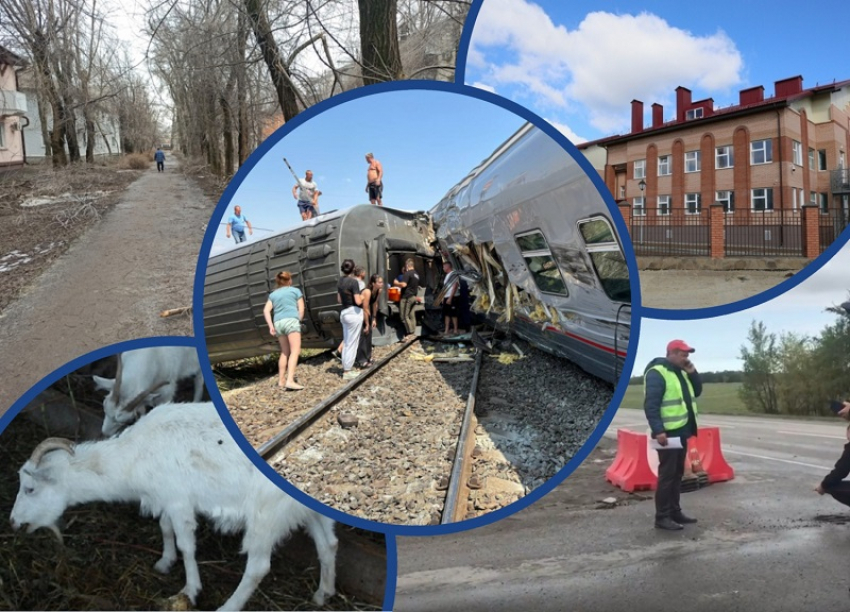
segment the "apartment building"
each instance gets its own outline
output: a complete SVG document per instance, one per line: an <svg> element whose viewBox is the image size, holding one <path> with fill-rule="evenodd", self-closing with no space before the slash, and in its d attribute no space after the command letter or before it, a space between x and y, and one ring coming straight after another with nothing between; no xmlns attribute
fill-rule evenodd
<svg viewBox="0 0 850 612"><path fill-rule="evenodd" d="M603 147L606 151L604 167L597 166L629 225L632 239L639 253L738 255L807 255L824 250L846 226L850 207L850 177L847 154L850 149L850 80L804 89L802 75L775 82L773 97L766 97L763 85L740 91L738 105L718 109L711 98L694 101L690 90L682 86L676 89L675 117L665 121L663 107L656 103L651 106L651 125L644 126L644 102L634 99L631 104L631 132L579 146L588 154Z"/></svg>

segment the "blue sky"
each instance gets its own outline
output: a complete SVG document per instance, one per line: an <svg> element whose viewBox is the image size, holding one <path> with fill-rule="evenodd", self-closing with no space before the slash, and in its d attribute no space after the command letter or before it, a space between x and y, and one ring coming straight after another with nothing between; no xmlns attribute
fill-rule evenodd
<svg viewBox="0 0 850 612"><path fill-rule="evenodd" d="M836 315L824 312L825 308L846 302L850 293L850 245L845 245L831 260L800 284L774 299L755 307L724 316L687 321L642 318L639 343L633 374L641 374L647 363L655 357L664 356L666 344L673 339L682 339L695 349L693 360L699 370L711 371L740 369L740 347L745 344L752 320L762 321L770 332L778 336L782 333L793 332L798 335L817 336L822 329L836 320Z"/></svg>
<svg viewBox="0 0 850 612"><path fill-rule="evenodd" d="M775 81L800 74L804 77L804 87L850 78L846 38L838 24L850 24L850 1L834 0L809 4L784 0L750 2L715 0L709 4L651 0L640 2L616 0L484 0L473 30L464 82L493 91L519 103L551 122L576 143L630 131L630 100L644 101L645 125L651 124L651 104L663 104L665 122L675 115L675 89L679 84L692 90L694 101L711 97L718 108L737 103L739 90L763 84L766 96L772 95ZM817 24L837 24L833 32L816 35L814 29Z"/></svg>
<svg viewBox="0 0 850 612"><path fill-rule="evenodd" d="M301 220L291 191L295 181L281 158L286 157L300 178L308 168L313 171L315 181L323 194L319 199L320 213L367 203L365 154L371 151L384 167L384 205L407 210L428 210L440 201L445 193L524 124L525 119L498 106L474 97L434 90L405 90L369 95L334 106L299 126L273 146L251 170L235 192L216 235L211 255L234 243L225 237L224 224L237 203L255 228L252 240L262 239L274 231L292 226Z"/></svg>

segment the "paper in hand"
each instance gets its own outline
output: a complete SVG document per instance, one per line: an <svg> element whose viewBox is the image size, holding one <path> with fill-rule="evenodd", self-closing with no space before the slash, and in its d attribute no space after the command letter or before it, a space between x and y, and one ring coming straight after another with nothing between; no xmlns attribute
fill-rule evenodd
<svg viewBox="0 0 850 612"><path fill-rule="evenodd" d="M651 447L656 450L664 450L681 449L683 448L682 441L680 437L667 437L667 446L661 446L655 438L651 438Z"/></svg>

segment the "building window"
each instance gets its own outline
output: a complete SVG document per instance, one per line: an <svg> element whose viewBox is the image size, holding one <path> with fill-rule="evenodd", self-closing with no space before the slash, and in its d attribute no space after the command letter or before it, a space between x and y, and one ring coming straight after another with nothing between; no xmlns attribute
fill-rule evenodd
<svg viewBox="0 0 850 612"><path fill-rule="evenodd" d="M693 215L700 214L701 210L701 194L697 193L690 193L685 195L685 208L686 214Z"/></svg>
<svg viewBox="0 0 850 612"><path fill-rule="evenodd" d="M815 150L809 147L808 152L808 166L810 170L814 170L815 168Z"/></svg>
<svg viewBox="0 0 850 612"><path fill-rule="evenodd" d="M567 296L568 292L560 270L551 253L544 235L539 231L535 231L516 236L516 240L528 268L538 288L543 292Z"/></svg>
<svg viewBox="0 0 850 612"><path fill-rule="evenodd" d="M797 141L792 141L792 155L793 163L798 166L803 166L802 143Z"/></svg>
<svg viewBox="0 0 850 612"><path fill-rule="evenodd" d="M818 152L818 170L823 171L827 170L827 158L825 149L819 149Z"/></svg>
<svg viewBox="0 0 850 612"><path fill-rule="evenodd" d="M701 153L700 151L685 152L685 173L700 172Z"/></svg>
<svg viewBox="0 0 850 612"><path fill-rule="evenodd" d="M642 160L636 160L634 163L634 174L633 179L644 179L646 176L645 168L646 166L646 159Z"/></svg>
<svg viewBox="0 0 850 612"><path fill-rule="evenodd" d="M731 145L727 146L716 147L716 169L724 169L733 167L734 163L733 147Z"/></svg>
<svg viewBox="0 0 850 612"><path fill-rule="evenodd" d="M659 156L658 161L658 176L664 176L672 174L672 167L671 158L670 154L665 156Z"/></svg>
<svg viewBox="0 0 850 612"><path fill-rule="evenodd" d="M723 204L723 209L725 213L730 213L734 212L734 191L730 190L726 190L722 191L716 191L716 202Z"/></svg>
<svg viewBox="0 0 850 612"><path fill-rule="evenodd" d="M5 122L1 121L0 122L0 149L2 149L6 148L5 137L6 126Z"/></svg>
<svg viewBox="0 0 850 612"><path fill-rule="evenodd" d="M579 222L579 229L587 247L587 251L590 257L597 275L607 296L613 301L631 303L631 297L628 267L623 253L611 227L607 220L603 218L597 217L592 219Z"/></svg>
<svg viewBox="0 0 850 612"><path fill-rule="evenodd" d="M757 211L773 211L773 188L757 188L752 190L751 194L752 210Z"/></svg>
<svg viewBox="0 0 850 612"><path fill-rule="evenodd" d="M671 205L670 203L671 199L671 195L660 195L657 199L657 216L669 216L671 213Z"/></svg>
<svg viewBox="0 0 850 612"><path fill-rule="evenodd" d="M796 210L802 206L803 193L802 189L791 187L792 195L792 210Z"/></svg>
<svg viewBox="0 0 850 612"><path fill-rule="evenodd" d="M817 196L816 192L812 191L810 191L810 195L809 202L812 205L817 205Z"/></svg>
<svg viewBox="0 0 850 612"><path fill-rule="evenodd" d="M819 199L820 211L825 214L829 212L828 199L828 193L822 192L817 195L819 195Z"/></svg>
<svg viewBox="0 0 850 612"><path fill-rule="evenodd" d="M690 120L699 118L703 118L704 109L700 107L701 108L696 108L686 111L686 120Z"/></svg>
<svg viewBox="0 0 850 612"><path fill-rule="evenodd" d="M772 141L770 138L765 140L753 141L750 146L751 160L751 165L764 164L772 162Z"/></svg>
<svg viewBox="0 0 850 612"><path fill-rule="evenodd" d="M633 200L633 216L646 216L645 202L645 198L641 196L642 197L635 197Z"/></svg>
<svg viewBox="0 0 850 612"><path fill-rule="evenodd" d="M626 189L625 185L621 185L620 188L620 197L619 195L620 200L625 199L625 193Z"/></svg>

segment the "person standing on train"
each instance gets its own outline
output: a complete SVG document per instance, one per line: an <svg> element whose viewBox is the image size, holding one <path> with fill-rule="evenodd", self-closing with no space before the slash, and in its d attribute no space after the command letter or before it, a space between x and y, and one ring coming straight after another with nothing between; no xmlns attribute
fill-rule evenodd
<svg viewBox="0 0 850 612"><path fill-rule="evenodd" d="M365 158L369 166L367 170L367 182L366 191L369 195L370 203L374 205L382 206L383 178L383 170L381 162L374 158L371 152L366 154Z"/></svg>
<svg viewBox="0 0 850 612"><path fill-rule="evenodd" d="M376 327L378 314L378 300L383 289L384 285L384 280L379 274L375 274L370 277L369 283L361 293L363 313L363 329L360 339L356 361L359 367L364 368L372 366L372 332Z"/></svg>
<svg viewBox="0 0 850 612"><path fill-rule="evenodd" d="M270 294L264 309L264 317L269 327L270 334L277 337L280 345L279 370L279 386L289 390L301 390L305 388L295 382L295 372L301 348L301 322L304 318L305 306L303 295L300 289L292 286L292 277L289 272L281 271L276 276L277 289Z"/></svg>
<svg viewBox="0 0 850 612"><path fill-rule="evenodd" d="M396 279L392 282L394 286L402 288L402 292L400 304L401 317L406 329L407 333L405 340L409 340L415 335L416 327L416 321L414 309L416 305L420 280L415 268L414 260L411 258L405 261L404 271L401 280Z"/></svg>
<svg viewBox="0 0 850 612"><path fill-rule="evenodd" d="M347 259L342 262L341 271L343 275L338 282L338 302L342 307L340 318L343 328L343 348L342 352L343 380L350 380L358 377L358 372L353 369L355 361L363 323L362 298L358 282L354 276L355 264L353 260Z"/></svg>
<svg viewBox="0 0 850 612"><path fill-rule="evenodd" d="M298 179L298 183L292 187L292 195L297 201L298 208L302 218L305 221L318 215L318 198L321 194L315 182L313 182L313 174L311 170L307 170L304 179Z"/></svg>

